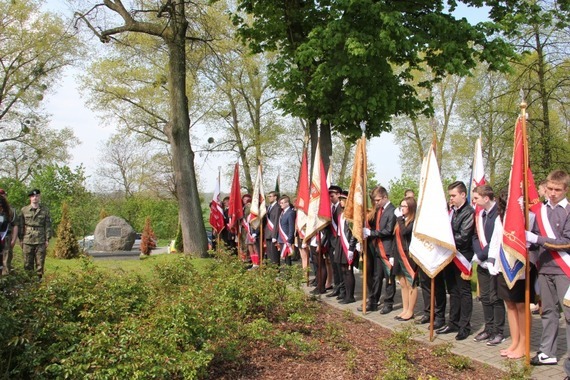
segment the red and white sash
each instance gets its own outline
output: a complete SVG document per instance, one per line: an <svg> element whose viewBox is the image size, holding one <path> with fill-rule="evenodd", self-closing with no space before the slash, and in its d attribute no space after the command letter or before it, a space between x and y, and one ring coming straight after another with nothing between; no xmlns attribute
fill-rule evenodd
<svg viewBox="0 0 570 380"><path fill-rule="evenodd" d="M249 243L254 243L255 241L255 237L254 239L251 233L251 229L250 224L251 215L252 214L248 215L247 219L245 218L242 219L242 225L246 232L246 241Z"/></svg>
<svg viewBox="0 0 570 380"><path fill-rule="evenodd" d="M556 239L557 237L548 219L547 212L547 205L542 205L539 213L536 214L536 219L541 235L549 238ZM552 256L554 260L557 264L564 272L570 278L570 256L568 252L564 251L547 250Z"/></svg>
<svg viewBox="0 0 570 380"><path fill-rule="evenodd" d="M269 212L267 215L267 226L271 232L273 232L275 228L274 223L271 221L270 214ZM273 207L276 207L276 205L273 205L271 208L272 211Z"/></svg>
<svg viewBox="0 0 570 380"><path fill-rule="evenodd" d="M290 243L287 241L289 240L286 234L281 225L281 223L279 223L279 227L278 231L280 237L283 242L281 250L281 258L286 258L292 252L292 248ZM285 211L281 214L281 218L285 213Z"/></svg>
<svg viewBox="0 0 570 380"><path fill-rule="evenodd" d="M348 265L352 265L353 261L353 258L352 260L348 258L349 244L348 237L346 234L345 228L344 228L346 221L344 217L344 213L341 213L339 217L339 237L343 253L347 259Z"/></svg>

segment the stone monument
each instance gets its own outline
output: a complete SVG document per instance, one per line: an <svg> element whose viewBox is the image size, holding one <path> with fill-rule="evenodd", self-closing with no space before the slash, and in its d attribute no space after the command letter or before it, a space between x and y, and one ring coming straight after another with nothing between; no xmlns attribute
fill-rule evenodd
<svg viewBox="0 0 570 380"><path fill-rule="evenodd" d="M94 250L107 252L122 251L130 251L134 245L136 234L133 228L122 218L115 216L109 216L100 221L97 225L94 234Z"/></svg>

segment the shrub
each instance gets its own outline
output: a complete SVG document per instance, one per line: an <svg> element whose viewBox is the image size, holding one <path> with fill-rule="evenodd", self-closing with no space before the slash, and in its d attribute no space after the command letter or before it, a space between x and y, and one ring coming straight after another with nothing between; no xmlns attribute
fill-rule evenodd
<svg viewBox="0 0 570 380"><path fill-rule="evenodd" d="M140 247L141 254L146 255L150 255L152 249L156 248L156 237L151 226L150 217L145 218L145 225L142 233Z"/></svg>
<svg viewBox="0 0 570 380"><path fill-rule="evenodd" d="M62 208L61 220L59 224L57 233L58 239L55 247L54 254L56 258L69 259L78 257L80 252L78 241L73 232L69 215L68 205L64 201Z"/></svg>
<svg viewBox="0 0 570 380"><path fill-rule="evenodd" d="M302 354L316 349L297 333L287 337L276 332L275 323L314 320L311 308L294 280L276 279L278 270L265 266L256 271L247 271L239 261L223 252L198 270L193 265L194 259L185 255L175 256L173 261L155 266L152 276L143 277L136 274L97 268L86 258L80 271L54 274L41 283L19 274L0 279L0 358L0 373L9 378L144 378L199 379L206 378L215 364L239 360L244 348L254 346L256 338L265 337L267 344L283 344ZM299 271L290 275L294 279L302 275Z"/></svg>

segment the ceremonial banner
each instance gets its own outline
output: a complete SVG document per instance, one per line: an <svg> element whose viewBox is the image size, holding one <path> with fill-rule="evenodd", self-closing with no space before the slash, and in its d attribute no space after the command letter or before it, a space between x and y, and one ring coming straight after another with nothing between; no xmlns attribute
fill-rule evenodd
<svg viewBox="0 0 570 380"><path fill-rule="evenodd" d="M433 147L430 147L422 164L417 212L412 234L412 238L409 250L412 258L424 271L430 278L434 277L448 264L454 259L456 250L453 234L447 209L447 203Z"/></svg>
<svg viewBox="0 0 570 380"><path fill-rule="evenodd" d="M220 201L220 176L218 172L218 177L216 181L215 187L212 200L210 204L210 214L209 221L214 231L218 234L225 228L225 225L223 211Z"/></svg>
<svg viewBox="0 0 570 380"><path fill-rule="evenodd" d="M365 217L367 209L366 205L367 195L365 192L367 180L366 161L366 139L364 135L357 143L354 162L351 182L347 199L344 211L344 216L348 221L352 222L351 230L355 238L363 245L364 243L362 229L365 222Z"/></svg>
<svg viewBox="0 0 570 380"><path fill-rule="evenodd" d="M503 275L509 288L512 288L517 280L525 273L525 264L527 256L526 242L525 229L526 231L525 220L523 185L524 178L523 174L524 168L524 144L522 130L523 119L519 117L515 126L513 156L509 182L508 199L503 224L503 234L502 245L500 251L500 262Z"/></svg>
<svg viewBox="0 0 570 380"><path fill-rule="evenodd" d="M264 194L261 166L258 166L258 171L256 181L254 185L254 190L252 196L252 204L251 202L249 221L251 228L258 229L261 222L266 213L265 192Z"/></svg>
<svg viewBox="0 0 570 380"><path fill-rule="evenodd" d="M318 139L315 153L310 191L310 198L307 215L307 220L306 235L303 241L308 244L311 238L330 223L331 219L331 210L330 201L326 179L326 174L320 152L320 139Z"/></svg>
<svg viewBox="0 0 570 380"><path fill-rule="evenodd" d="M229 203L229 207L228 211L229 219L228 228L232 233L237 234L238 232L238 227L243 216L243 204L241 196L241 190L239 178L239 163L236 163L235 165L231 189Z"/></svg>
<svg viewBox="0 0 570 380"><path fill-rule="evenodd" d="M303 153L301 166L297 191L297 197L295 205L296 213L296 221L295 223L298 234L301 239L304 239L305 235L305 227L307 223L307 215L310 198L309 189L309 179L308 166L307 149L305 149Z"/></svg>
<svg viewBox="0 0 570 380"><path fill-rule="evenodd" d="M476 141L472 168L471 177L471 182L469 187L468 196L468 200L471 205L471 197L473 189L478 186L484 185L486 184L483 160L481 140L480 136ZM476 207L476 211L479 212L479 208Z"/></svg>

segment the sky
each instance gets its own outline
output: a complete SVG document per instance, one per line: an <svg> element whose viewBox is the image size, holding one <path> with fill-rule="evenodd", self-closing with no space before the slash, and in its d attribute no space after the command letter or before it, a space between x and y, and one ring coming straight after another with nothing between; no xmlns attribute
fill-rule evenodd
<svg viewBox="0 0 570 380"><path fill-rule="evenodd" d="M86 99L80 94L79 83L76 77L80 69L73 67L68 67L63 74L61 82L57 85L52 94L46 97L45 108L51 115L50 126L59 129L66 127L73 129L75 136L82 142L71 149L72 159L70 163L72 168L81 165L85 168L88 178L88 187L93 189L95 184L94 175L98 165L99 153L103 144L114 132L113 126L108 126L92 111L86 105ZM400 151L391 133L383 133L380 137L369 139L368 150L368 161L375 164L376 178L381 185L388 185L389 181L398 178L402 175L399 158ZM199 189L210 193L214 189L216 176L211 173L216 172L218 167L227 165L220 156L210 155L204 159L196 155L196 167L200 180ZM485 9L468 9L460 6L456 14L461 17L466 17L474 23L486 18L487 13ZM44 9L54 12L69 14L69 10L62 0L47 0ZM221 178L221 193L228 193L231 185L231 178ZM94 39L92 43L99 43Z"/></svg>

